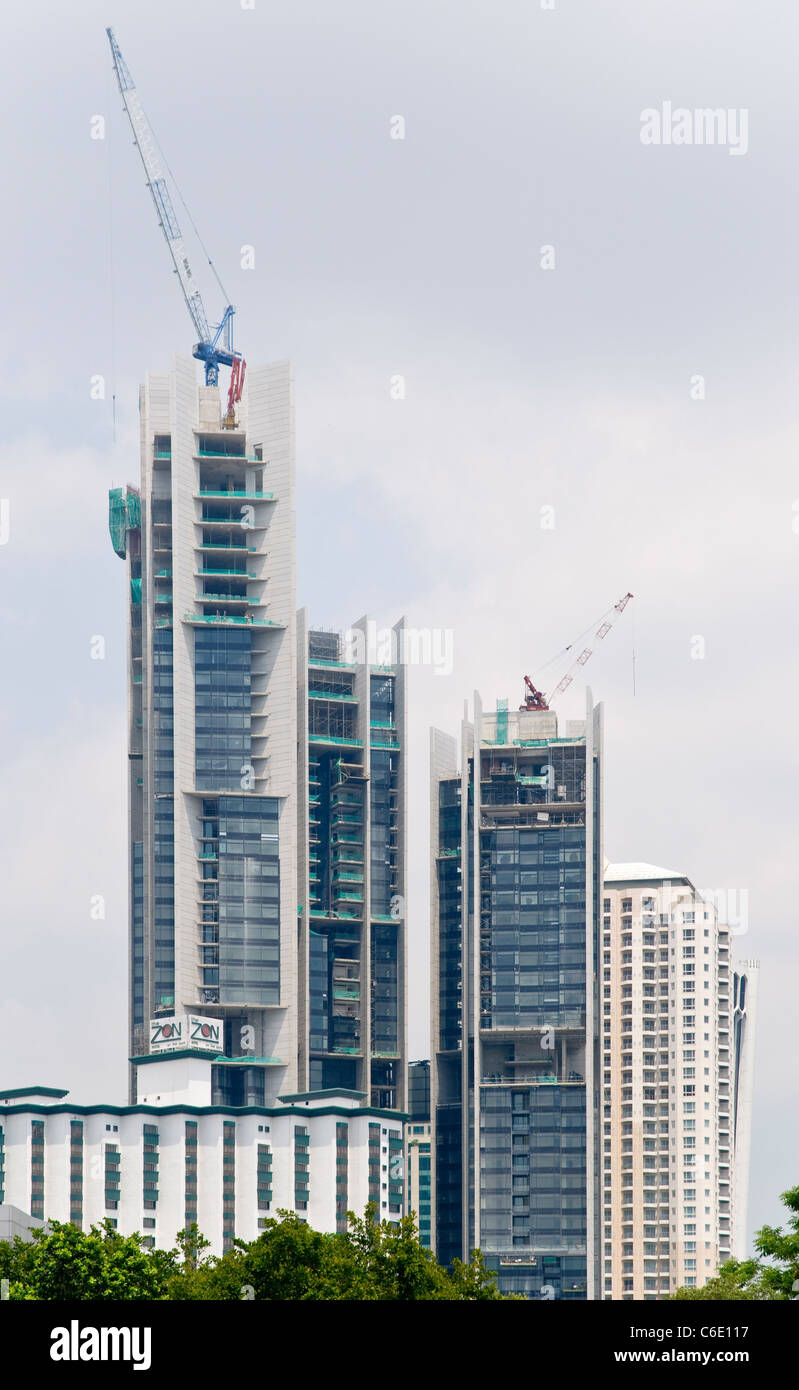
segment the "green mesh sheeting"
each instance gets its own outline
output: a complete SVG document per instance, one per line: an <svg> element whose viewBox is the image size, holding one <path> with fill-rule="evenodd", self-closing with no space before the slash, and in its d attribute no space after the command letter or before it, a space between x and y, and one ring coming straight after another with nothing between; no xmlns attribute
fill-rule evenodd
<svg viewBox="0 0 799 1390"><path fill-rule="evenodd" d="M141 524L141 506L139 494L135 491L118 488L109 491L109 529L115 553L121 558L126 558L126 531L139 528Z"/></svg>
<svg viewBox="0 0 799 1390"><path fill-rule="evenodd" d="M142 600L142 582L141 578L135 578L130 581L132 603L140 604Z"/></svg>
<svg viewBox="0 0 799 1390"><path fill-rule="evenodd" d="M496 705L496 744L503 744L507 743L508 726L508 703L507 699L498 699Z"/></svg>
<svg viewBox="0 0 799 1390"><path fill-rule="evenodd" d="M123 488L109 490L109 530L115 552L121 559L126 557L126 536L127 510L123 490Z"/></svg>

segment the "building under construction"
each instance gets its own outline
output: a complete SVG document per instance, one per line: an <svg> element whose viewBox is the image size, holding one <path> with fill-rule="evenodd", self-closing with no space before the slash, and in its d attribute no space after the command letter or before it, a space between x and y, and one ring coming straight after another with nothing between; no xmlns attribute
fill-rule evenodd
<svg viewBox="0 0 799 1390"><path fill-rule="evenodd" d="M431 743L431 1103L435 1170L433 1224L437 1257L445 1263L480 1246L503 1291L541 1298L592 1299L598 1292L597 1039L596 959L601 888L602 720L589 698L586 720L560 722L550 709L484 712L476 694L473 720L463 719L460 741L434 730Z"/></svg>

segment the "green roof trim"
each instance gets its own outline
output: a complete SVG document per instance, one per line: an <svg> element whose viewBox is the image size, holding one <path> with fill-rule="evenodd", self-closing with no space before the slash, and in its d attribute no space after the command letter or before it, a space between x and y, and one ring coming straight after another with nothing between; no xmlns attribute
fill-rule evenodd
<svg viewBox="0 0 799 1390"><path fill-rule="evenodd" d="M178 1049L173 1051L166 1051L130 1057L129 1062L136 1065L143 1065L160 1061L190 1058L198 1058L213 1063L246 1065L256 1063L278 1065L286 1065L281 1059L269 1057L243 1057L233 1058L199 1049Z"/></svg>
<svg viewBox="0 0 799 1390"><path fill-rule="evenodd" d="M170 1103L166 1105L123 1105L109 1104L81 1105L77 1104L41 1105L15 1105L3 1109L2 1114L27 1113L46 1115L56 1114L81 1115L103 1114L118 1116L141 1114L154 1116L176 1114L204 1116L215 1115L229 1115L235 1118L250 1116L274 1118L284 1115L294 1115L308 1119L309 1114L325 1116L334 1114L344 1117L356 1115L366 1115L404 1123L409 1117L408 1113L371 1107L360 1107L356 1110L342 1105L330 1105L321 1107L311 1112L307 1109L296 1106L286 1106L282 1109L257 1106L234 1107L230 1106L202 1106Z"/></svg>
<svg viewBox="0 0 799 1390"><path fill-rule="evenodd" d="M34 1094L51 1096L55 1098L62 1098L68 1095L68 1090L43 1086L28 1086L22 1088L0 1091L0 1100L5 1100Z"/></svg>

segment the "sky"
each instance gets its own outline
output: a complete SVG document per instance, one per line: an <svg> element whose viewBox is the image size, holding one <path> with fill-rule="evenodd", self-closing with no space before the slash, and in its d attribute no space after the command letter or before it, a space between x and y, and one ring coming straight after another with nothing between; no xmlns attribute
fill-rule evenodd
<svg viewBox="0 0 799 1390"><path fill-rule="evenodd" d="M237 310L237 339L251 363L291 358L296 380L298 597L316 624L344 629L361 615L452 633L453 672L411 669L411 978L427 970L427 727L456 731L465 699L521 701L523 673L534 674L628 590L636 596L584 671L606 712L605 853L615 862L643 860L683 870L697 886L748 894L748 928L734 947L761 967L749 1229L782 1219L779 1193L799 1182L799 1070L794 1017L799 976L796 847L799 511L795 132L799 109L794 67L799 15L788 0L763 8L738 0L528 0L255 0L128 0L63 7L48 0L6 14L0 92L7 213L0 224L4 313L0 485L0 622L3 626L0 1083L68 1086L76 1101L123 1100L126 1087L125 573L107 538L107 488L138 479L138 382L194 342L116 91L104 26L112 24L177 184ZM665 104L746 112L746 152L721 144L642 144L642 112ZM212 317L223 301L192 235L186 238ZM411 1055L429 1055L423 990L411 1005ZM566 718L582 716L586 685L577 679L557 707Z"/></svg>

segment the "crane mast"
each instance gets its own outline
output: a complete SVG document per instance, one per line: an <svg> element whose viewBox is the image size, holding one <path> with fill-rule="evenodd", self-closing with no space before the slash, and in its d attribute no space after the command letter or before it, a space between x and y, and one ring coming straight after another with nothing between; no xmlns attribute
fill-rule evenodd
<svg viewBox="0 0 799 1390"><path fill-rule="evenodd" d="M204 363L206 385L218 385L218 369L220 364L233 368L226 423L231 425L233 406L241 397L244 375L244 360L233 348L233 329L234 305L227 303L220 322L211 330L200 290L196 287L169 189L158 159L155 137L145 114L129 69L111 28L107 29L116 77L137 150L141 159L158 220L165 239L198 340L193 349L193 356Z"/></svg>

